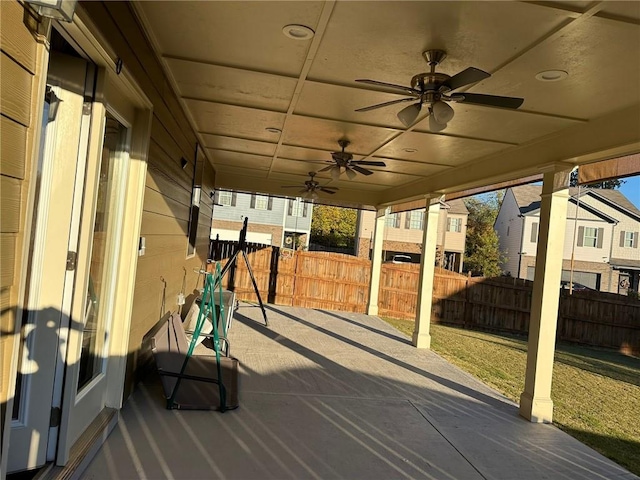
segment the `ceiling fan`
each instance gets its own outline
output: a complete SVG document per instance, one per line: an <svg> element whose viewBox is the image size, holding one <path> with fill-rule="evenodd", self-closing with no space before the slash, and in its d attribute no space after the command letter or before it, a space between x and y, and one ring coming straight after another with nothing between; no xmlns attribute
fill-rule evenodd
<svg viewBox="0 0 640 480"><path fill-rule="evenodd" d="M358 109L355 111L362 112L405 102L416 102L402 109L397 115L398 119L407 127L414 123L418 116L423 105L427 105L429 112L429 129L434 132L442 131L454 115L454 110L445 102L453 102L514 109L519 108L525 100L521 98L469 93L454 93L455 90L490 77L490 74L474 67L470 67L452 76L435 72L435 68L446 58L446 53L442 50L428 50L422 53L430 68L430 73L420 73L412 77L410 87L392 84L366 79L358 79L357 82L394 89L402 91L411 97L391 101Z"/></svg>
<svg viewBox="0 0 640 480"><path fill-rule="evenodd" d="M353 160L353 154L345 152L345 148L351 143L345 139L340 139L338 143L342 150L339 152L331 152L332 160L323 163L330 163L330 165L319 170L319 172L330 171L332 179L337 180L342 172L346 172L347 177L351 180L359 173L365 175L372 175L374 172L361 167L361 165L372 166L386 167L385 163L381 161L377 161Z"/></svg>
<svg viewBox="0 0 640 480"><path fill-rule="evenodd" d="M313 200L318 199L318 191L323 192L329 194L335 194L338 189L337 187L322 186L316 181L313 179L317 172L309 172L310 179L304 182L302 190L299 191L302 195L303 198L309 198ZM300 185L283 185L282 188L300 188Z"/></svg>

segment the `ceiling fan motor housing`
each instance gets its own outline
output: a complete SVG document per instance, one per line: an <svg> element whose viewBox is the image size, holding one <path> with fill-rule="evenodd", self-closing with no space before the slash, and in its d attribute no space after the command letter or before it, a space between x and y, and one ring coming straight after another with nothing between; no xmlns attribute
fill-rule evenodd
<svg viewBox="0 0 640 480"><path fill-rule="evenodd" d="M451 89L442 84L450 78L452 78L449 75L441 73L429 73L425 72L412 76L411 83L412 88L424 93L428 93L433 92L434 94L447 92Z"/></svg>

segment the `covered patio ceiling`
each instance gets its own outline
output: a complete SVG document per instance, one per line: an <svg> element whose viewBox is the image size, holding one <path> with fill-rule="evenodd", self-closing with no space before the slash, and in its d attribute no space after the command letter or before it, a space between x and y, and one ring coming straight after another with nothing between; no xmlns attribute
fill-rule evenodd
<svg viewBox="0 0 640 480"><path fill-rule="evenodd" d="M147 2L136 3L136 10L186 109L216 171L216 187L289 196L296 195L297 189L281 189L281 185L303 185L309 173L325 167L341 138L351 141L346 150L357 160L383 161L387 167L370 167L374 174L349 180L344 173L336 181L325 171L316 177L321 184L339 188L334 195L321 194L319 201L372 208L414 199L429 193L448 193L537 174L554 164L574 165L640 152L640 2L342 2ZM361 113L355 109L406 97L397 91L355 82L360 78L409 86L413 75L430 70L421 53L428 49L443 49L448 55L436 70L451 75L473 66L490 73L492 77L456 91L525 98L518 110L454 103L455 116L441 133L431 133L425 107L412 127L405 128L396 115L408 102ZM283 35L283 27L292 24L306 25L316 33L310 40L296 40ZM562 81L542 82L535 75L546 70L565 70L569 75Z"/></svg>

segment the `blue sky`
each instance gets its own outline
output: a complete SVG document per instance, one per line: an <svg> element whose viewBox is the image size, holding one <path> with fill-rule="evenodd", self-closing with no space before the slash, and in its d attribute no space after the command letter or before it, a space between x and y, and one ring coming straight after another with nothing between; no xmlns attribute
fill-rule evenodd
<svg viewBox="0 0 640 480"><path fill-rule="evenodd" d="M636 175L636 176L624 178L625 183L619 189L636 207L640 209L640 175Z"/></svg>

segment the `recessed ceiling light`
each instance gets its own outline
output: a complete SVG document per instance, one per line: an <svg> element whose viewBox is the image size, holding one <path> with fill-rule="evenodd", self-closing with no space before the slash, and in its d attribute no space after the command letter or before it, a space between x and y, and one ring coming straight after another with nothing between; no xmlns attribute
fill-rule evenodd
<svg viewBox="0 0 640 480"><path fill-rule="evenodd" d="M537 80L545 82L553 82L562 80L568 77L568 73L566 71L558 70L546 70L548 71L543 71L537 74L535 77Z"/></svg>
<svg viewBox="0 0 640 480"><path fill-rule="evenodd" d="M282 30L285 36L295 40L307 40L313 37L315 33L312 29L306 26L297 24L292 24L284 26Z"/></svg>
<svg viewBox="0 0 640 480"><path fill-rule="evenodd" d="M404 148L403 151L407 153L416 153L418 150L414 148Z"/></svg>
<svg viewBox="0 0 640 480"><path fill-rule="evenodd" d="M282 130L278 128L274 127L267 127L265 130L270 133L278 134L282 133Z"/></svg>

